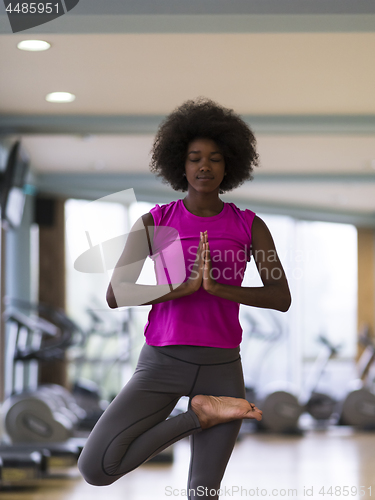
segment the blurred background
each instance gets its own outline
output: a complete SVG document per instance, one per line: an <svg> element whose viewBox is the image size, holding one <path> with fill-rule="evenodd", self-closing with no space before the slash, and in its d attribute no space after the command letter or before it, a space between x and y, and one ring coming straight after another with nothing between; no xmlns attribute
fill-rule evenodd
<svg viewBox="0 0 375 500"><path fill-rule="evenodd" d="M104 409L130 377L142 344L149 306L113 310L106 306L105 295L111 273L77 272L73 263L78 255L117 236L126 234L138 217L158 205L186 196L163 184L149 172L150 151L157 128L165 116L184 101L203 95L239 112L256 134L261 165L254 173L254 180L221 198L257 213L269 226L291 287L293 302L287 314L241 306L243 333L242 355L248 398L258 403L268 416L259 427L244 423L235 463L245 461L247 441L264 453L264 443L298 455L305 445L327 447L346 475L355 470L352 486L371 479L360 474L363 455L367 468L374 460L367 448L375 444L374 348L375 306L375 64L375 5L368 1L319 0L149 1L132 2L83 0L55 21L13 34L3 4L0 8L0 182L2 230L1 235L1 396L2 410L0 461L2 487L35 484L51 476L51 470L67 468L77 481L69 484L69 499L92 490L71 473L86 436ZM183 441L158 459L176 470L175 481L183 486L189 446ZM140 499L151 495L142 489L144 467L127 478L129 498ZM248 263L244 286L262 286L254 264ZM147 262L138 283L153 283L152 262ZM160 499L171 469L158 470ZM277 474L280 457L276 449L268 469ZM32 40L48 42L42 50L20 43ZM298 485L318 480L300 472ZM240 481L238 469L233 466L227 480ZM91 215L90 229L80 222L88 210ZM296 477L294 457L287 477ZM263 468L256 476L269 480ZM175 411L184 410L186 400ZM123 196L109 196L124 190Z"/></svg>

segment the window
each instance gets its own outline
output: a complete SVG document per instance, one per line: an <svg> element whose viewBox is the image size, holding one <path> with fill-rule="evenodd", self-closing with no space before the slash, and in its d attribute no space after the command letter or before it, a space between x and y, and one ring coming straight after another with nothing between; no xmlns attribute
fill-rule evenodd
<svg viewBox="0 0 375 500"><path fill-rule="evenodd" d="M320 222L300 221L284 216L260 215L272 233L278 253L287 276L292 295L292 305L288 313L283 313L241 306L241 318L244 329L244 339L242 347L246 384L263 386L275 381L282 381L299 392L306 378L303 372L304 364L312 363L322 346L317 340L320 334L324 334L334 344L343 343L338 357L340 361L350 360L351 365L356 353L357 281L357 239L356 228L351 225ZM248 264L243 286L262 286L254 261ZM331 361L330 372L335 369Z"/></svg>

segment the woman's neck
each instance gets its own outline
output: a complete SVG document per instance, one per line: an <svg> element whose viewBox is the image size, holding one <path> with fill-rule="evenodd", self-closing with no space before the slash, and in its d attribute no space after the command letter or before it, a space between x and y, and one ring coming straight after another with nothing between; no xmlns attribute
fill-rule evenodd
<svg viewBox="0 0 375 500"><path fill-rule="evenodd" d="M224 203L219 197L217 193L203 193L205 194L188 192L187 196L183 200L184 205L188 211L194 214L199 216L206 217L213 216L218 214L222 211Z"/></svg>

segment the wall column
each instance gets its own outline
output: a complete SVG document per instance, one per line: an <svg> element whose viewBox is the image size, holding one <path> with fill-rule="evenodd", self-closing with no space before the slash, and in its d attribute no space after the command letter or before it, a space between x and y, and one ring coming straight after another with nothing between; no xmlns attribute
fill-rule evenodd
<svg viewBox="0 0 375 500"><path fill-rule="evenodd" d="M37 215L39 226L39 302L46 304L52 307L65 310L65 225L64 208L65 200L60 198L52 199L38 199L39 207L37 211ZM40 383L53 383L66 386L67 382L65 360L55 360L52 362L44 362L41 367L40 374Z"/></svg>
<svg viewBox="0 0 375 500"><path fill-rule="evenodd" d="M362 227L358 227L358 288L358 332L365 325L369 325L371 337L374 338L375 328L375 228ZM358 345L358 356L363 352L363 346Z"/></svg>

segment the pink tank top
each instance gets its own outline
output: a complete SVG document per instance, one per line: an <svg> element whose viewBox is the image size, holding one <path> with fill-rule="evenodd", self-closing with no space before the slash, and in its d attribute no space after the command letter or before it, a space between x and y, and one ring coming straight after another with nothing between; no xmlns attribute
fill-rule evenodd
<svg viewBox="0 0 375 500"><path fill-rule="evenodd" d="M177 282L186 281L190 275L198 247L200 232L207 230L210 246L213 278L220 283L241 286L246 266L251 256L251 228L255 213L249 210L242 211L234 203L225 203L221 213L211 217L201 217L188 212L181 199L162 206L156 205L150 212L153 217L155 226L152 258L158 283ZM239 322L239 303L211 295L202 288L191 295L152 305L144 331L147 344L155 346L176 345L192 345L225 348L236 348L242 340L242 329ZM164 252L157 252L158 227L162 233L169 232L171 245ZM171 251L177 252L181 254L183 273L176 271L173 277L173 270L164 260L171 261ZM167 264L169 273L163 272Z"/></svg>

